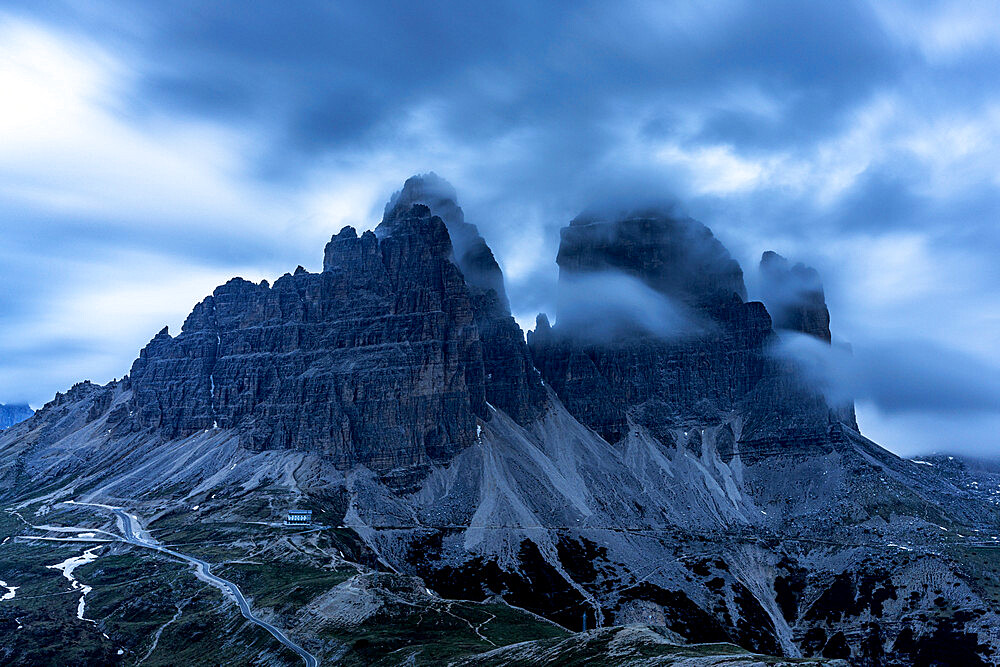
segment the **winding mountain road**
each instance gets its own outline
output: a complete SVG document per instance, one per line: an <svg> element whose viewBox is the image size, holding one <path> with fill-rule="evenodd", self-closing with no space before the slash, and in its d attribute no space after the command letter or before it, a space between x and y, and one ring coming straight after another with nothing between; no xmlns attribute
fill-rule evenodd
<svg viewBox="0 0 1000 667"><path fill-rule="evenodd" d="M282 644L300 656L307 667L317 667L319 663L317 658L287 637L280 629L256 616L252 611L249 604L236 584L212 573L210 564L196 557L185 554L164 546L151 537L136 517L117 507L87 503L73 503L100 507L111 510L121 522L125 542L133 545L150 549L163 553L192 564L197 578L218 588L226 595L236 602L243 616L248 620L266 630Z"/></svg>

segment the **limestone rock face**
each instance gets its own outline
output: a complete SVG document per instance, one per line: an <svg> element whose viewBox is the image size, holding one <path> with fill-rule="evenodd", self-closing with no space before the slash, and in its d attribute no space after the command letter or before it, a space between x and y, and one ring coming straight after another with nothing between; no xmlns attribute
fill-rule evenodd
<svg viewBox="0 0 1000 667"><path fill-rule="evenodd" d="M783 256L768 250L762 256L759 267L763 300L772 317L775 329L779 331L790 331L809 335L831 344L830 314L826 304L823 286L818 271L799 262L792 266ZM785 390L774 395L775 399L784 397L788 402L772 412L771 417L776 417L778 413L808 415L796 401L804 401L805 405L818 403L816 397L802 392L789 392L788 387L789 379L794 373L794 369L788 368L781 375L786 386ZM853 402L847 401L832 406L834 420L844 423L859 431ZM846 344L837 343L833 345L850 349ZM774 400L769 405L777 405Z"/></svg>
<svg viewBox="0 0 1000 667"><path fill-rule="evenodd" d="M823 286L817 270L799 263L792 266L783 256L768 250L762 256L759 267L763 300L771 314L775 329L786 329L808 334L829 342L831 341L830 316L825 300Z"/></svg>
<svg viewBox="0 0 1000 667"><path fill-rule="evenodd" d="M317 452L344 469L361 463L380 471L444 461L477 440L478 421L491 419L490 403L524 425L539 416L547 398L521 332L511 315L499 266L475 226L465 222L450 185L433 175L410 178L390 202L377 230L359 235L347 226L326 245L322 273L316 275L300 267L269 285L233 279L196 306L175 338L164 328L142 351L131 372L131 410L139 428L152 428L170 439L217 428L239 430L241 443L254 450L287 449Z"/></svg>
<svg viewBox="0 0 1000 667"><path fill-rule="evenodd" d="M687 218L677 218L654 210L626 214L619 219L610 219L585 214L578 217L562 230L558 259L561 280L584 274L598 274L617 272L636 278L657 292L691 309L713 313L727 310L734 301L746 301L746 291L741 268L706 226Z"/></svg>
<svg viewBox="0 0 1000 667"><path fill-rule="evenodd" d="M463 211L457 203L457 195L452 185L432 172L407 179L402 189L393 195L386 207L380 230L387 233L394 227L394 222L400 212L406 212L413 204L423 204L444 221L452 242L453 254L452 258L462 271L469 285L484 290L493 289L508 309L502 272L492 252L474 224L466 222Z"/></svg>
<svg viewBox="0 0 1000 667"><path fill-rule="evenodd" d="M540 376L533 365L521 330L512 317L501 270L492 252L473 224L466 222L463 211L458 205L455 190L448 182L433 173L408 178L401 190L394 195L387 206L384 218L376 233L389 234L395 227L398 214L414 204L423 204L444 221L453 244L453 259L461 270L468 285L475 319L482 343L487 401L494 406L503 410L520 424L525 425L539 416L546 399Z"/></svg>
<svg viewBox="0 0 1000 667"><path fill-rule="evenodd" d="M322 274L288 273L271 286L233 279L196 306L185 322L182 333L173 339L165 328L144 349L132 369L133 406L142 427L157 428L169 439L216 427L239 429L242 443L253 449L294 449L321 453L343 467L361 463L380 470L444 460L476 440L476 418L487 420L483 351L469 289L459 268L451 261L452 247L444 222L421 204L395 214L391 231L380 238L370 231L360 236L347 227L327 244Z"/></svg>
<svg viewBox="0 0 1000 667"><path fill-rule="evenodd" d="M751 391L764 376L768 363L763 349L772 334L767 313L759 303L747 304L737 303L726 310L718 328L707 334L676 339L664 339L649 335L639 335L603 341L580 341L559 325L546 329L543 322L528 338L532 353L545 381L555 390L572 414L613 443L626 434L630 416L655 432L689 424L717 421Z"/></svg>
<svg viewBox="0 0 1000 667"><path fill-rule="evenodd" d="M560 270L560 312L553 328L543 316L528 340L534 359L543 376L575 416L613 443L626 434L630 417L659 435L678 425L718 421L722 413L732 409L763 377L767 363L763 350L772 333L769 315L760 303L744 303L746 291L739 266L705 226L652 211L612 221L580 217L563 229L558 259ZM659 301L680 318L668 321L679 326L639 326ZM622 293L595 294L588 277L596 282L619 281ZM610 317L625 322L601 337L594 338L588 333ZM604 309L607 302L631 303L634 312ZM572 299L565 299L565 291L576 291ZM642 295L633 302L632 293Z"/></svg>
<svg viewBox="0 0 1000 667"><path fill-rule="evenodd" d="M610 220L579 218L563 229L558 261L560 268L560 310L555 327L540 315L535 331L529 334L529 344L536 366L572 414L613 444L628 434L630 422L641 425L665 443L677 427L713 428L725 424L725 457L773 452L794 444L826 445L831 426L841 419L791 365L770 353L776 340L769 311L759 302L747 303L741 268L705 226L694 221L651 212ZM607 294L593 291L597 282L619 281L618 292ZM672 316L649 319L650 311L659 308ZM608 330L607 319L629 320ZM604 327L600 336L590 335L598 327ZM567 291L576 292L571 299L564 298ZM589 289L579 294L581 283Z"/></svg>

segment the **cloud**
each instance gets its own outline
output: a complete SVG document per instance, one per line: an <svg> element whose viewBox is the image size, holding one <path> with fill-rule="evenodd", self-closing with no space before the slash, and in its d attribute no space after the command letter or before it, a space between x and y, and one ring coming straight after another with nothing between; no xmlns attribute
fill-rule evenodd
<svg viewBox="0 0 1000 667"><path fill-rule="evenodd" d="M615 271L604 271L564 276L560 280L557 324L560 330L591 341L614 339L628 332L641 332L665 338L675 338L694 334L709 326L707 322L702 322L688 309L634 277Z"/></svg>
<svg viewBox="0 0 1000 667"><path fill-rule="evenodd" d="M854 400L870 403L886 416L902 413L932 415L1000 414L1000 369L992 361L920 340L891 340L858 342L852 349L842 346L830 346L810 336L783 331L775 353L794 362L835 402Z"/></svg>
<svg viewBox="0 0 1000 667"><path fill-rule="evenodd" d="M997 459L997 434L1000 430L1000 416L995 413L927 414L923 413L885 414L871 403L861 402L856 407L857 416L867 437L901 455L911 457L932 453L963 454L969 456L992 459Z"/></svg>

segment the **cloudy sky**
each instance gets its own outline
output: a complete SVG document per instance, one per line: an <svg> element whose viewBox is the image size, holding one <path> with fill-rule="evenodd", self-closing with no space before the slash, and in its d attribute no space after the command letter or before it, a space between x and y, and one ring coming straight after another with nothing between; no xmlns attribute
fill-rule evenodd
<svg viewBox="0 0 1000 667"><path fill-rule="evenodd" d="M640 2L494 3L274 2L68 3L7 0L0 9L0 400L38 406L80 378L103 382L126 373L139 348L166 323L176 332L191 306L231 276L272 279L300 264L319 271L323 243L344 225L373 228L388 197L410 174L434 170L455 184L468 219L477 224L502 263L518 321L531 323L537 310L552 310L558 229L596 197L667 197L711 228L743 265L752 297L756 263L767 248L816 266L824 278L836 337L855 346L850 372L864 432L901 454L944 449L1000 454L1000 15L996 2Z"/></svg>

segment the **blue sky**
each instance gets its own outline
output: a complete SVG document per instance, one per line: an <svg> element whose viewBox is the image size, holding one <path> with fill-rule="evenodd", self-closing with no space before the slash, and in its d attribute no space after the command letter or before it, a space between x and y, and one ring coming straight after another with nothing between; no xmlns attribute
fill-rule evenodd
<svg viewBox="0 0 1000 667"><path fill-rule="evenodd" d="M517 319L528 325L539 310L552 311L558 229L596 198L666 197L711 228L744 266L752 298L756 263L767 248L817 267L825 280L835 338L854 345L853 378L863 431L892 449L907 454L936 448L1000 454L1000 82L1000 5L993 2L566 2L428 3L12 2L0 8L0 280L0 402L29 401L36 407L81 378L102 382L124 375L141 346L166 323L176 332L193 304L231 276L272 279L298 265L319 271L324 241L346 224L371 229L388 197L411 174L434 170L455 184L468 220L477 224L502 263Z"/></svg>

